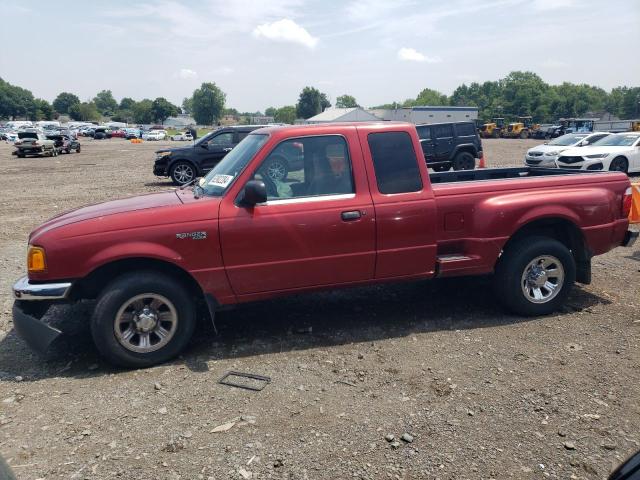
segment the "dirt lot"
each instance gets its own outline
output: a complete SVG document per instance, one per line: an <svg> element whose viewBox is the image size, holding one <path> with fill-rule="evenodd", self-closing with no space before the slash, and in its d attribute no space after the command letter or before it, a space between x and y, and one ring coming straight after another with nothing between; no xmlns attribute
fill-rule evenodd
<svg viewBox="0 0 640 480"><path fill-rule="evenodd" d="M87 325L91 305L53 308L48 315L74 328L45 360L33 354L12 331L10 284L24 272L27 232L48 217L79 205L171 187L152 175L153 150L165 142L136 145L117 139L108 141L83 141L83 153L51 159L20 159L10 156L11 146L0 144L1 181L0 370L0 451L21 478L229 479L242 478L334 479L425 478L454 479L605 478L611 468L640 447L640 247L616 250L594 260L594 284L576 288L564 312L543 318L524 319L505 314L493 301L485 278L381 286L315 294L246 306L217 315L218 337L208 325L202 325L185 356L169 364L140 371L116 371L102 362L89 342ZM499 139L484 141L489 166L519 165L526 149L536 141ZM251 392L216 384L228 369L268 375L273 380L262 392ZM411 434L411 444L400 439L396 449L384 437ZM234 423L226 432L212 432L218 425Z"/></svg>

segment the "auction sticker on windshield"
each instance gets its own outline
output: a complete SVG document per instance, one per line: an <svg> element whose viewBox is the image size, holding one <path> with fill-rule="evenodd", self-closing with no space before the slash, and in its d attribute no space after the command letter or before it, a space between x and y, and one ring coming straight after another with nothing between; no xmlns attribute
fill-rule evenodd
<svg viewBox="0 0 640 480"><path fill-rule="evenodd" d="M223 188L225 188L230 184L234 177L230 175L218 174L216 174L209 180L208 185L213 186L217 186Z"/></svg>

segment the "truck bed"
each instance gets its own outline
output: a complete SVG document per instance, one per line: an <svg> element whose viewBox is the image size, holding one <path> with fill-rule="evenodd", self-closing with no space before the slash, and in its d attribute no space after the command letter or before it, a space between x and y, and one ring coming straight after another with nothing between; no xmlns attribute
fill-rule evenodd
<svg viewBox="0 0 640 480"><path fill-rule="evenodd" d="M528 167L513 167L511 168L494 168L470 170L464 170L434 173L430 173L429 177L432 184L490 180L536 177L577 174L585 174L604 173L601 171L591 171L564 169Z"/></svg>

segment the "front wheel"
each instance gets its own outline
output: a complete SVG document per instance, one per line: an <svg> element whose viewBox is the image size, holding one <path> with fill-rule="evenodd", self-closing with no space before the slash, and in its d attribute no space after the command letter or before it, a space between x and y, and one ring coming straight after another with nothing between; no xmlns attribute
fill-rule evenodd
<svg viewBox="0 0 640 480"><path fill-rule="evenodd" d="M81 147L79 144L78 147L76 149L76 153L80 153L81 151Z"/></svg>
<svg viewBox="0 0 640 480"><path fill-rule="evenodd" d="M525 316L536 316L549 314L557 310L565 301L575 281L576 268L574 259L571 253L564 244L552 238L541 236L533 236L521 239L508 246L499 260L493 280L496 297L505 307L517 314Z"/></svg>
<svg viewBox="0 0 640 480"><path fill-rule="evenodd" d="M186 184L190 182L195 178L196 174L194 167L190 163L186 162L176 162L172 167L170 172L170 176L174 184L178 185L182 185Z"/></svg>
<svg viewBox="0 0 640 480"><path fill-rule="evenodd" d="M132 368L142 368L164 362L176 356L185 348L191 337L195 328L196 319L193 299L183 285L165 275L150 271L126 274L116 279L105 288L98 299L91 321L91 331L95 344L101 355L114 365Z"/></svg>
<svg viewBox="0 0 640 480"><path fill-rule="evenodd" d="M617 171L625 173L629 172L628 171L628 163L626 159L622 157L617 157L611 162L609 170L612 171Z"/></svg>

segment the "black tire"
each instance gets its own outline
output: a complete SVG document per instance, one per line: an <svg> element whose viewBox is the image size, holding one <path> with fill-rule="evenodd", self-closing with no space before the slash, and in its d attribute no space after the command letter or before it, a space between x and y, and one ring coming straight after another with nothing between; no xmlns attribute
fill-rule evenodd
<svg viewBox="0 0 640 480"><path fill-rule="evenodd" d="M80 153L81 151L81 147L79 144L78 147L76 149L76 153Z"/></svg>
<svg viewBox="0 0 640 480"><path fill-rule="evenodd" d="M565 301L571 290L575 281L576 270L575 261L571 253L566 246L554 239L543 236L529 236L516 241L507 247L498 262L493 280L494 290L497 300L514 313L525 316L536 316L549 314L557 310ZM557 279L552 282L553 277L549 276L548 281L555 285L559 285L558 290L551 293L548 299L541 298L538 303L530 297L534 296L533 290L529 290L524 275L526 271L533 273L529 267L533 261L542 257L554 259L550 264L563 273L562 283ZM543 294L545 287L533 287ZM561 269L555 264L556 259L560 263ZM540 281L548 280L545 275ZM526 288L530 294L525 293Z"/></svg>
<svg viewBox="0 0 640 480"><path fill-rule="evenodd" d="M459 152L455 157L452 164L454 170L473 170L475 167L475 159L473 155L468 152Z"/></svg>
<svg viewBox="0 0 640 480"><path fill-rule="evenodd" d="M521 139L525 139L529 138L529 134L527 130L522 130L524 131L521 131L519 136Z"/></svg>
<svg viewBox="0 0 640 480"><path fill-rule="evenodd" d="M499 138L500 134L500 131L498 129L494 129L491 134L491 137L494 138Z"/></svg>
<svg viewBox="0 0 640 480"><path fill-rule="evenodd" d="M289 170L288 162L284 157L280 156L274 156L265 167L265 170L272 180L277 181L283 181L287 178Z"/></svg>
<svg viewBox="0 0 640 480"><path fill-rule="evenodd" d="M183 285L160 273L151 270L121 275L104 288L98 299L91 320L91 331L94 342L101 355L109 362L115 365L130 368L143 368L164 362L180 354L192 337L196 323L196 312L193 299ZM139 352L126 348L123 344L134 345L137 333L133 334L131 343L117 338L116 329L122 327L122 323L116 326L116 316L135 296L156 295L163 297L171 303L176 314L176 326L166 344L153 351Z"/></svg>
<svg viewBox="0 0 640 480"><path fill-rule="evenodd" d="M170 176L172 180L175 185L183 185L190 182L197 176L197 172L193 164L189 162L183 161L178 161L172 165L170 172Z"/></svg>
<svg viewBox="0 0 640 480"><path fill-rule="evenodd" d="M435 165L431 167L435 172L440 172L449 171L451 167L450 165Z"/></svg>
<svg viewBox="0 0 640 480"><path fill-rule="evenodd" d="M18 153L17 156L20 158L25 158L25 156L27 155L23 154Z"/></svg>
<svg viewBox="0 0 640 480"><path fill-rule="evenodd" d="M622 157L616 157L611 163L609 169L609 171L620 171L618 172L628 173L628 162L626 158Z"/></svg>

